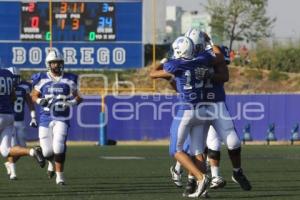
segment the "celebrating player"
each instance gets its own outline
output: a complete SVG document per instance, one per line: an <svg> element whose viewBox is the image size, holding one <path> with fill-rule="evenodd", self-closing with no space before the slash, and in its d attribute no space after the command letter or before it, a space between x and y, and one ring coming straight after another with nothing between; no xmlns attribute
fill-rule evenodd
<svg viewBox="0 0 300 200"><path fill-rule="evenodd" d="M40 143L44 157L49 161L48 172L49 179L53 177L55 169L56 175L56 184L61 185L65 185L65 180L63 175L66 150L66 141L69 124L71 106L78 105L82 100L77 91L77 76L70 73L64 73L64 60L61 54L51 49L46 58L46 64L48 72L43 72L32 75L32 79L34 88L32 92L32 98L40 107L39 134Z"/></svg>
<svg viewBox="0 0 300 200"><path fill-rule="evenodd" d="M203 84L204 69L207 69L214 57L211 53L205 53L193 59L194 54L193 53L194 48L193 43L188 37L178 37L172 45L174 53L174 59L167 61L163 64L163 69L157 68L152 69L150 76L153 78L167 78L175 77L177 90L178 91L181 104L177 113L173 120L171 128L170 153L177 160L189 171L197 178L197 188L194 193L188 195L188 197L198 197L203 194L203 193L209 185L210 181L209 177L205 175L204 159L203 155L206 137L203 131L205 123L206 111L206 106L202 106ZM188 135L190 138L190 154L195 158L193 162L189 156L183 151L183 145Z"/></svg>
<svg viewBox="0 0 300 200"><path fill-rule="evenodd" d="M230 116L225 104L225 93L223 84L229 79L227 64L229 64L229 59L228 50L226 47L213 45L209 37L204 33L195 29L191 29L185 34L195 42L196 46L205 39L209 46L207 47L212 47L217 57L214 66L214 71L207 73L208 75L205 87L206 92L205 97L206 102L214 103L215 106L209 108L213 108L210 113L222 114L222 116L215 115L211 117L215 119L209 124L207 124L206 131L211 124L214 127L209 130L207 141L208 151L208 156L210 160L212 176L211 188L221 188L226 184L225 180L219 175L219 167L220 155L221 141L223 141L227 147L228 151L233 167L233 173L232 180L240 185L243 190L251 190L251 185L241 169L241 144L234 127L232 120L230 120ZM176 167L178 171L173 170L172 174L173 180L180 183L180 166L178 163ZM196 183L192 179L188 181L187 190L194 190L192 185ZM216 132L212 129L216 129ZM217 109L217 113L215 109Z"/></svg>
<svg viewBox="0 0 300 200"><path fill-rule="evenodd" d="M33 103L30 96L31 86L29 82L21 80L20 74L19 70L15 67L9 67L8 70L13 74L14 78L14 85L15 89L16 99L14 102L14 116L15 120L14 125L14 134L12 138L12 146L16 146L17 145L22 147L26 147L26 146L25 124L24 120L25 102L26 102L29 108L30 112L31 120L29 125L33 127L37 127L36 116L36 115ZM14 180L17 179L15 162L20 158L18 157L8 157L7 162L5 162L5 166L7 170L10 180Z"/></svg>
<svg viewBox="0 0 300 200"><path fill-rule="evenodd" d="M13 110L14 102L16 99L13 83L14 76L9 70L5 69L0 69L0 89L1 87L0 94L0 132L1 136L0 139L0 147L1 155L5 158L9 156L14 157L28 156L29 155L35 158L41 167L44 167L45 163L45 160L42 154L40 147L28 148L17 146L11 147L11 140L13 132L14 126L14 117Z"/></svg>

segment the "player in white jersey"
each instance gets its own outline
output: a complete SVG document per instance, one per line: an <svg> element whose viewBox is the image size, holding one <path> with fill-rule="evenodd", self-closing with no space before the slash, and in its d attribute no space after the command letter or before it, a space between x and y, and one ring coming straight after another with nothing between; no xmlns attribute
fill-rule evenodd
<svg viewBox="0 0 300 200"><path fill-rule="evenodd" d="M45 160L42 154L40 147L28 148L17 146L11 147L11 140L13 132L14 126L14 119L13 108L14 104L13 103L16 98L15 93L13 86L13 74L9 70L5 69L0 69L0 149L1 155L5 158L9 156L16 157L27 156L29 155L35 158L41 167L44 167L45 163Z"/></svg>
<svg viewBox="0 0 300 200"><path fill-rule="evenodd" d="M49 161L48 172L49 179L54 175L53 171L55 170L56 174L56 184L61 185L65 185L65 180L63 175L66 150L66 145L67 133L69 125L69 120L71 116L72 112L70 112L71 106L78 105L82 100L77 91L77 75L69 73L64 73L64 60L61 54L51 49L46 58L46 64L48 71L39 73L32 76L33 87L32 96L33 101L37 103L40 107L39 134L40 143L44 157Z"/></svg>
<svg viewBox="0 0 300 200"><path fill-rule="evenodd" d="M26 128L24 120L25 106L25 101L28 106L29 110L30 110L31 120L29 125L33 127L37 127L36 115L33 103L30 96L31 89L31 85L29 82L21 80L20 73L20 71L15 67L8 67L10 68L6 68L14 75L14 85L16 97L16 99L14 102L14 108L13 106L15 122L14 123L14 133L12 139L12 146L16 146L17 145L22 147L26 147L26 137L25 128ZM5 166L7 170L7 174L9 175L10 180L16 180L17 178L16 172L16 168L15 164L19 158L20 157L8 157L7 162L5 162Z"/></svg>

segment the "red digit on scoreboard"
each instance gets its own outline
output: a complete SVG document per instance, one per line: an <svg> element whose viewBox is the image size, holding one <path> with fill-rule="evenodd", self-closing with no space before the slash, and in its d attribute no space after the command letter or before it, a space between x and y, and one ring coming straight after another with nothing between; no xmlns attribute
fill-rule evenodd
<svg viewBox="0 0 300 200"><path fill-rule="evenodd" d="M28 12L32 13L33 11L34 13L35 7L35 3L29 3L28 8Z"/></svg>
<svg viewBox="0 0 300 200"><path fill-rule="evenodd" d="M31 18L31 27L34 28L38 28L39 26L39 16L35 16Z"/></svg>

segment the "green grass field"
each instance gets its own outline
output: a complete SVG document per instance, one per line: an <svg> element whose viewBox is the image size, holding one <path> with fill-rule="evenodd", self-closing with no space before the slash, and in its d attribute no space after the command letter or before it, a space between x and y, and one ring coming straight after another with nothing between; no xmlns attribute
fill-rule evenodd
<svg viewBox="0 0 300 200"><path fill-rule="evenodd" d="M165 200L183 199L181 196L183 189L176 188L170 180L169 171L169 167L173 162L168 155L168 148L165 146L112 146L108 147L88 146L73 146L68 148L68 153L65 172L67 186L61 188L55 184L55 180L48 180L46 176L46 169L40 169L36 163L30 158L22 158L17 165L18 181L9 181L7 177L3 166L0 171L0 199L18 199L23 200L44 199L53 199L57 200L64 199L93 200L91 199L120 200L156 200L160 199ZM231 181L231 168L226 151L223 148L222 155L222 167L221 172L223 176L227 181L227 185L224 189L216 190L211 190L209 192L211 199L248 199L263 200L270 199L274 200L293 199L300 199L300 146L245 146L242 153L244 169L253 186L253 190L249 192L242 191L239 187Z"/></svg>

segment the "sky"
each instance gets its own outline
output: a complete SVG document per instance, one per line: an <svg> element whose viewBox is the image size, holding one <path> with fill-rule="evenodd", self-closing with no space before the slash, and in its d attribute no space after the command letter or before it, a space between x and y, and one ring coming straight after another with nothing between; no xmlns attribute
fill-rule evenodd
<svg viewBox="0 0 300 200"><path fill-rule="evenodd" d="M300 0L268 0L267 15L270 17L276 17L277 19L274 25L273 29L273 33L277 39L285 39L289 38L298 39L300 38L300 11L299 13L300 5ZM167 0L167 5L175 5L183 7L184 10L196 10L203 11L203 6L200 4L206 4L207 0Z"/></svg>

